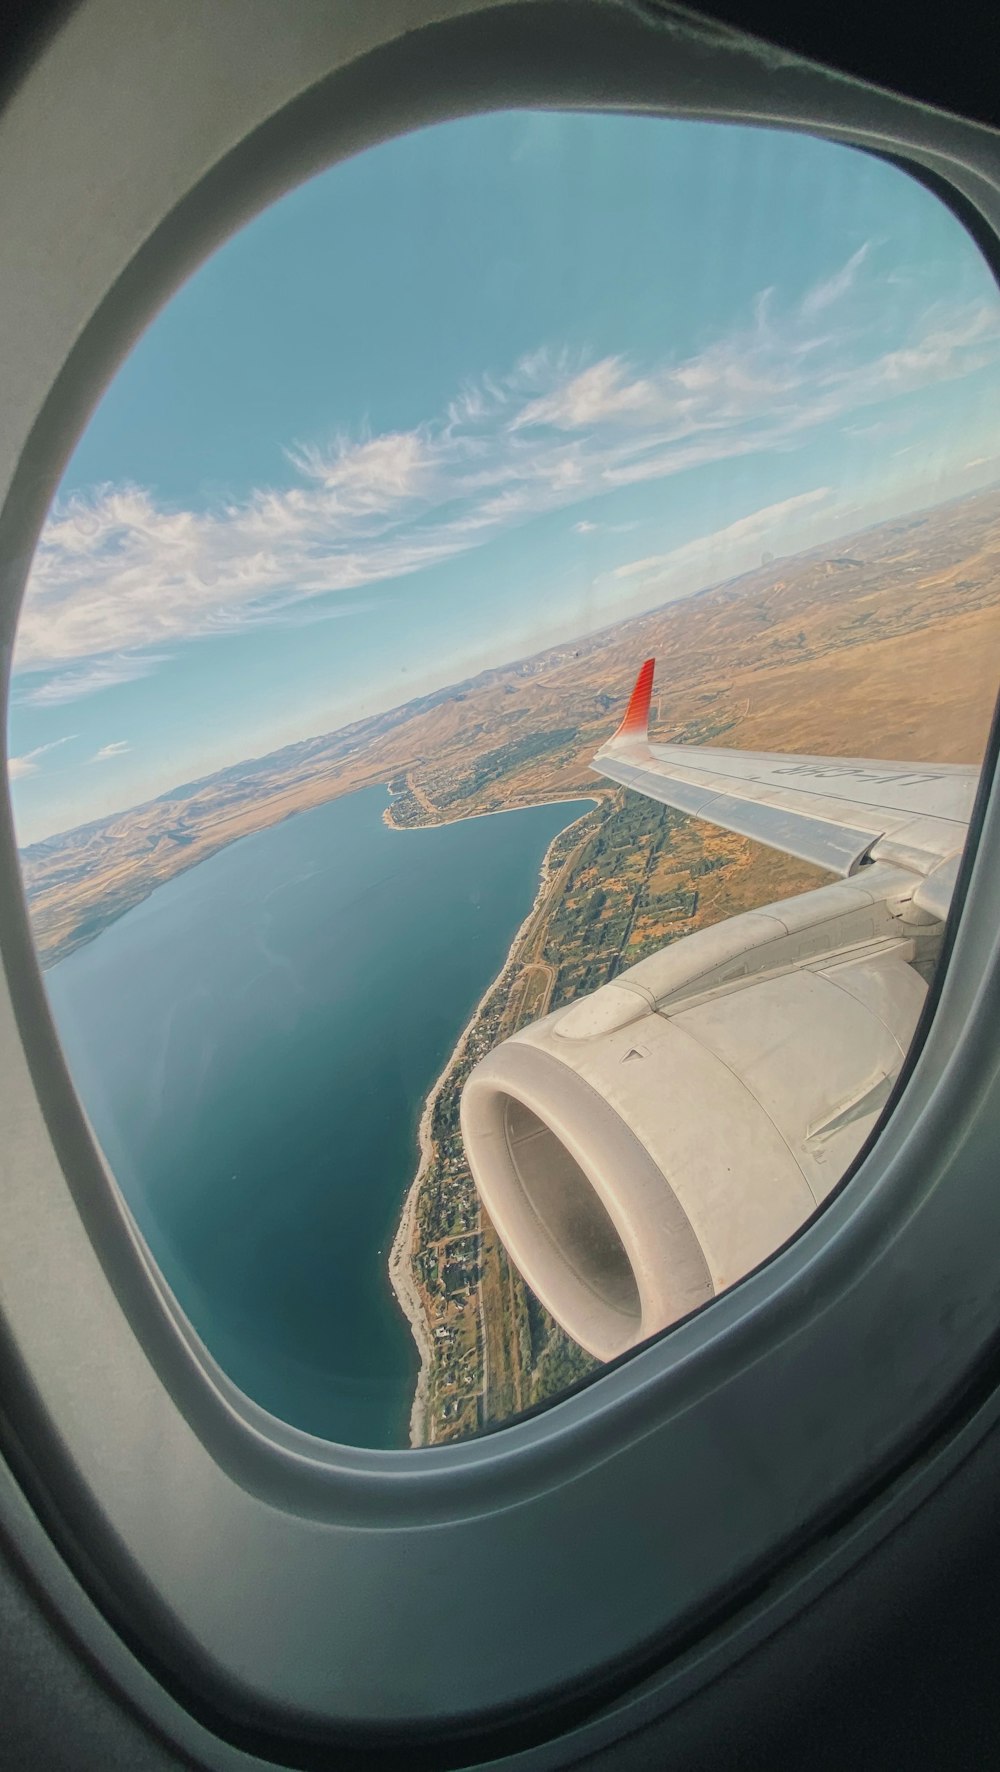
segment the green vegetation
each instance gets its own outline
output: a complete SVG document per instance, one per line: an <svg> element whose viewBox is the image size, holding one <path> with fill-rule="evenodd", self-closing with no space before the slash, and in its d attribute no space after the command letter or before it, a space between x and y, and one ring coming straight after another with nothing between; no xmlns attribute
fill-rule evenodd
<svg viewBox="0 0 1000 1772"><path fill-rule="evenodd" d="M522 1284L531 1330L532 1356L531 1403L535 1404L556 1398L598 1369L599 1364L564 1333L541 1304Z"/></svg>
<svg viewBox="0 0 1000 1772"><path fill-rule="evenodd" d="M434 1441L458 1437L561 1394L597 1369L597 1363L561 1330L513 1269L482 1211L466 1161L459 1116L462 1087L478 1058L535 1016L598 987L640 958L685 932L698 909L698 890L688 883L724 868L730 854L687 853L679 869L671 859L672 844L682 831L690 848L690 825L683 815L622 790L580 818L552 843L546 864L551 885L511 962L496 982L437 1097L430 1123L434 1155L417 1203L415 1272L422 1286L435 1355L431 1371L428 1427ZM530 973L532 990L522 988Z"/></svg>
<svg viewBox="0 0 1000 1772"><path fill-rule="evenodd" d="M452 804L472 797L489 784L498 780L525 763L567 748L577 740L578 734L575 728L563 728L548 732L532 732L499 748L483 754L468 773L462 776L444 804Z"/></svg>
<svg viewBox="0 0 1000 1772"><path fill-rule="evenodd" d="M557 971L549 1008L554 1008L598 987L641 956L632 942L638 915L652 912L660 923L687 922L697 911L697 893L681 888L658 892L651 878L676 829L684 822L683 815L626 791L605 809L588 842L582 847L549 918L544 958Z"/></svg>

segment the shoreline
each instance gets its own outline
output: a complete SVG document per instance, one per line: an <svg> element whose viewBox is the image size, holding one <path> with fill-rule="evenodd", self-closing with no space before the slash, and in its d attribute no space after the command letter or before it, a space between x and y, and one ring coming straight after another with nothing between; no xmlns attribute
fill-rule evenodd
<svg viewBox="0 0 1000 1772"><path fill-rule="evenodd" d="M539 800L535 799L509 806L493 808L486 811L435 819L411 825L399 825L391 817L393 800L384 808L381 817L386 828L402 834L412 831L441 828L460 822L472 822L489 817L504 816L512 812L529 810L544 806L576 804L584 800L590 800L592 806L598 806L608 795L582 791L578 794Z"/></svg>
<svg viewBox="0 0 1000 1772"><path fill-rule="evenodd" d="M552 878L551 859L555 844L577 823L589 815L590 807L556 832L545 850L539 871L538 883L532 904L515 933L500 970L490 982L463 1029L443 1069L426 1096L418 1127L418 1166L404 1198L400 1219L392 1242L388 1266L390 1286L400 1308L408 1322L417 1347L420 1363L410 1418L410 1447L424 1446L433 1348L429 1325L413 1273L412 1261L417 1202L435 1154L431 1133L434 1112L443 1091L462 1056L488 1002L518 961L519 951L533 921L544 902ZM588 795L554 801L537 801L530 805L576 804ZM389 824L385 810L382 821L395 830L436 828L429 825L406 827ZM483 817L530 808L522 805L473 816ZM462 821L451 819L437 821L438 825ZM600 805L602 797L594 796L593 805Z"/></svg>

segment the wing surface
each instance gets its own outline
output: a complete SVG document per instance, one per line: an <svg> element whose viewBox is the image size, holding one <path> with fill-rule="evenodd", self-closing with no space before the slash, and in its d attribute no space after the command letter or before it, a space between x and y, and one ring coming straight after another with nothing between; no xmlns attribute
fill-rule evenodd
<svg viewBox="0 0 1000 1772"><path fill-rule="evenodd" d="M961 852L979 777L977 767L739 751L718 747L649 744L647 723L655 663L645 661L621 727L595 755L591 769L653 799L845 876L870 859L890 861L926 877Z"/></svg>

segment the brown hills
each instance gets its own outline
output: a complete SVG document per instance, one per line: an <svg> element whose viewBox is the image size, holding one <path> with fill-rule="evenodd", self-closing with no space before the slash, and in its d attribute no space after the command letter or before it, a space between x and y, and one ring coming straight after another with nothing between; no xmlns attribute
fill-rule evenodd
<svg viewBox="0 0 1000 1772"><path fill-rule="evenodd" d="M50 964L87 940L164 881L242 835L363 785L393 784L392 821L402 825L470 815L598 787L586 765L622 707L638 665L649 652L659 658L654 723L661 738L760 749L959 762L981 760L1000 677L1000 488L862 532L829 548L777 560L732 582L498 669L325 736L232 767L130 810L31 845L21 853L27 894L42 960Z"/></svg>

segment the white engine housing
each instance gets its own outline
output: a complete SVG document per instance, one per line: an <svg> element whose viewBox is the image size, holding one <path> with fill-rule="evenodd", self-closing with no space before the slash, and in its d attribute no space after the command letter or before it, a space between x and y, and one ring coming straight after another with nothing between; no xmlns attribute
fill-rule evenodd
<svg viewBox="0 0 1000 1772"><path fill-rule="evenodd" d="M598 1358L609 1360L712 1298L770 1256L807 1220L849 1167L886 1103L916 1026L943 925L913 903L914 875L875 865L844 881L739 917L678 941L584 998L520 1031L481 1060L466 1082L461 1125L470 1166L484 1204L516 1268L567 1333Z"/></svg>

